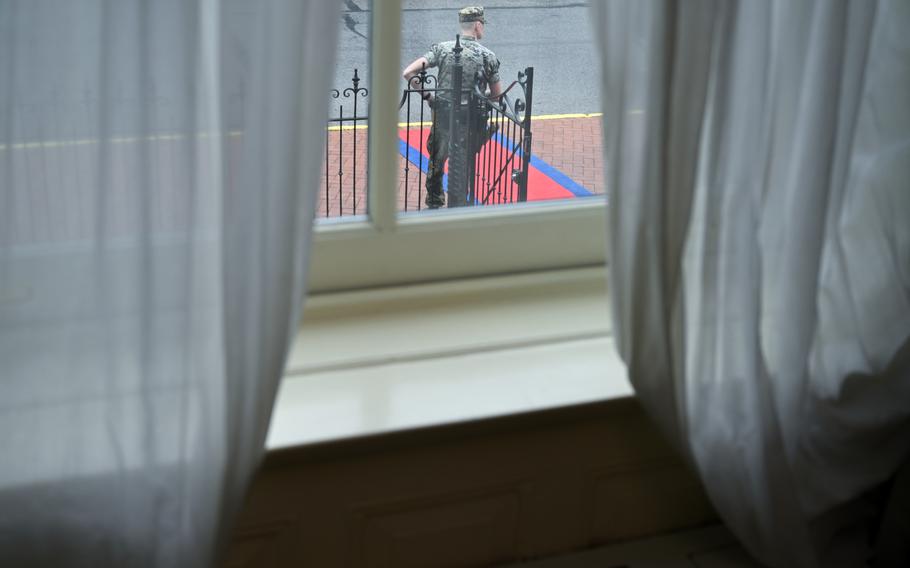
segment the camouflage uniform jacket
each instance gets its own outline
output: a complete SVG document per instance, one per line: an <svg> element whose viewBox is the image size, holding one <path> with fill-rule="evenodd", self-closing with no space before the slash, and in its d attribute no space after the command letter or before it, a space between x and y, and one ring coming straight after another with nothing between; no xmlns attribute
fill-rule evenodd
<svg viewBox="0 0 910 568"><path fill-rule="evenodd" d="M461 37L461 45L463 49L461 53L461 61L463 69L463 89L473 89L473 81L479 77L479 85L481 92L485 92L489 85L500 81L499 71L500 63L496 55L473 38L469 37ZM439 67L437 79L437 89L452 89L452 66L454 62L454 53L455 41L447 41L433 45L429 51L424 55L428 62L428 67ZM451 98L443 94L441 98Z"/></svg>

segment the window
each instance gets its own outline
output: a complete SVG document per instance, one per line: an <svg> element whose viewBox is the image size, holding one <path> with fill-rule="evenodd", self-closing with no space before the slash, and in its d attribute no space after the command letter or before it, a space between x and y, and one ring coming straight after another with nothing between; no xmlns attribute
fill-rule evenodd
<svg viewBox="0 0 910 568"><path fill-rule="evenodd" d="M363 77L369 77L369 129L351 130L365 134L369 143L367 177L367 215L344 222L317 222L310 272L310 289L315 292L575 266L602 264L605 257L605 202L604 198L529 202L519 207L473 207L414 215L399 215L400 149L398 144L388 142L400 140L398 107L401 96L401 74L402 2L395 0L365 6L364 2L347 2L346 26L352 19L356 28L366 16L349 12L369 12L369 68ZM548 10L548 15L557 19L564 6L548 2L531 4ZM437 4L408 2L404 9L414 12L435 8ZM454 14L454 10L439 2L439 6Z"/></svg>
<svg viewBox="0 0 910 568"><path fill-rule="evenodd" d="M330 89L329 114L325 142L325 159L316 212L318 222L334 222L340 220L356 220L357 216L366 215L368 203L367 194L370 63L369 58L370 49L369 36L370 17L372 4L370 0L347 1L342 16L340 37L337 48L335 71Z"/></svg>

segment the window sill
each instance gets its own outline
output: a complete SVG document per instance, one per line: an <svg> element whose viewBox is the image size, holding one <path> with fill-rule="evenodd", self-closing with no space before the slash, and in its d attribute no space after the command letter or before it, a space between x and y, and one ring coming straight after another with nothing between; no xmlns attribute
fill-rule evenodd
<svg viewBox="0 0 910 568"><path fill-rule="evenodd" d="M453 210L429 211L397 217L394 225L381 230L364 217L317 224L310 260L309 289L315 293L380 286L395 286L464 277L478 278L486 275L562 269L601 265L606 257L606 199L600 197Z"/></svg>
<svg viewBox="0 0 910 568"><path fill-rule="evenodd" d="M483 419L593 402L633 396L624 367L613 347L604 267L596 267L313 296L308 300L304 323L292 347L272 418L267 447L271 450L398 431Z"/></svg>

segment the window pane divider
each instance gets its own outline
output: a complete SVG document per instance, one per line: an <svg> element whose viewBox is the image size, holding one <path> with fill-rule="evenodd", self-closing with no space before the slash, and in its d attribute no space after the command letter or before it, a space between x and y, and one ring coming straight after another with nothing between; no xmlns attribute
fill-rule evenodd
<svg viewBox="0 0 910 568"><path fill-rule="evenodd" d="M400 70L401 32L401 0L382 0L381 9L373 9L371 21L371 98L369 139L368 214L378 232L394 232L397 220L397 186L399 161L396 145L389 142L397 139L398 112L397 108Z"/></svg>

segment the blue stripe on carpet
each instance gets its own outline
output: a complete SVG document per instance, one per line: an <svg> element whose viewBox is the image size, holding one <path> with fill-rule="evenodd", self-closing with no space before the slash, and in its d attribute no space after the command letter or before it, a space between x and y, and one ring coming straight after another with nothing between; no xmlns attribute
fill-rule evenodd
<svg viewBox="0 0 910 568"><path fill-rule="evenodd" d="M422 155L419 150L412 145L409 145L399 137L399 154L404 157L411 163L419 167L422 172L426 174L428 170L429 159L425 156L420 159ZM443 192L447 191L447 174L444 173L442 182Z"/></svg>

